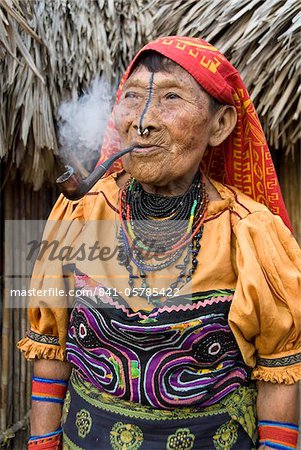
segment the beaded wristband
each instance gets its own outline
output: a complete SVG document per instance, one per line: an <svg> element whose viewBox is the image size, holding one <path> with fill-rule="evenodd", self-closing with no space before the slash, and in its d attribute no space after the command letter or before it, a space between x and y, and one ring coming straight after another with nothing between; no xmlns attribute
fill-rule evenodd
<svg viewBox="0 0 301 450"><path fill-rule="evenodd" d="M33 377L32 380L32 401L51 402L56 403L63 404L67 389L68 382L65 380L56 380Z"/></svg>
<svg viewBox="0 0 301 450"><path fill-rule="evenodd" d="M265 445L271 448L281 450L291 450L297 448L298 435L298 426L294 424L267 420L267 421L258 421L259 442L261 445Z"/></svg>
<svg viewBox="0 0 301 450"><path fill-rule="evenodd" d="M62 439L62 428L60 428L54 432L46 434L39 436L31 436L28 441L28 444L27 449L30 450L59 450L61 449Z"/></svg>

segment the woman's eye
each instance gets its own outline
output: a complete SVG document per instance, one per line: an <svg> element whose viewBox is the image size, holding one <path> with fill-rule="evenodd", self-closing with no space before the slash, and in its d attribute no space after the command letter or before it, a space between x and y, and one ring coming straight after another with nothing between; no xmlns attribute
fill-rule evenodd
<svg viewBox="0 0 301 450"><path fill-rule="evenodd" d="M137 96L137 93L130 91L125 93L125 98L128 98L133 99L137 98L138 94Z"/></svg>
<svg viewBox="0 0 301 450"><path fill-rule="evenodd" d="M171 92L168 93L164 96L168 99L179 99L180 97L178 94Z"/></svg>

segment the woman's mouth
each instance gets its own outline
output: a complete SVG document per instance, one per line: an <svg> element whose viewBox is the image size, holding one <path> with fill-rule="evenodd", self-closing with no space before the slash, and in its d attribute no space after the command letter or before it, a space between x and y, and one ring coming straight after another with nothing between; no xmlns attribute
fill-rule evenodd
<svg viewBox="0 0 301 450"><path fill-rule="evenodd" d="M137 148L136 146L131 152L131 154L140 155L138 154L144 155L148 154L152 154L160 152L163 149L159 146L150 144L149 145L145 144L137 144Z"/></svg>

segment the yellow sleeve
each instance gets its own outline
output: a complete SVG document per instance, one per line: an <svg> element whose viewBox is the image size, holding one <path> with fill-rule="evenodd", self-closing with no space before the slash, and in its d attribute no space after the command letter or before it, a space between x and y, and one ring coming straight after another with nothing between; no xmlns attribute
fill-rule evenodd
<svg viewBox="0 0 301 450"><path fill-rule="evenodd" d="M290 384L301 379L301 337L300 333L301 317L301 254L298 244L280 218L266 210L252 213L237 222L233 229L236 239L236 260L238 275L237 286L229 316L229 322L247 365L253 367L252 375L253 379Z"/></svg>
<svg viewBox="0 0 301 450"><path fill-rule="evenodd" d="M30 288L32 295L30 299L28 312L30 325L30 329L27 333L26 337L17 344L18 348L23 351L27 359L39 358L64 360L64 356L68 323L69 318L68 309L71 305L68 293L68 277L66 271L70 260L71 252L68 253L68 248L72 249L72 243L81 231L83 224L83 201L70 201L61 195L55 205L46 224L40 249L33 271Z"/></svg>

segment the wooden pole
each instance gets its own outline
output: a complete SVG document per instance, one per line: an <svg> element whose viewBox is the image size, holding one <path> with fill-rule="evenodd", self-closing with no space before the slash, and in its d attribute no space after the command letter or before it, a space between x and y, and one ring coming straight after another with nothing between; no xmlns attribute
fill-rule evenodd
<svg viewBox="0 0 301 450"><path fill-rule="evenodd" d="M22 219L21 234L21 253L20 257L21 265L21 274L23 278L23 285L27 287L26 278L26 252L27 230L28 228L26 210L26 203L25 205L26 195L28 190L27 186L22 183L20 184L21 214ZM18 358L20 362L20 403L19 420L22 420L25 416L27 412L26 405L26 361L23 355L22 356L18 349ZM24 338L26 331L26 317L27 313L26 308L26 298L21 297L19 312L20 320L20 338ZM23 433L20 433L20 437L23 438Z"/></svg>

